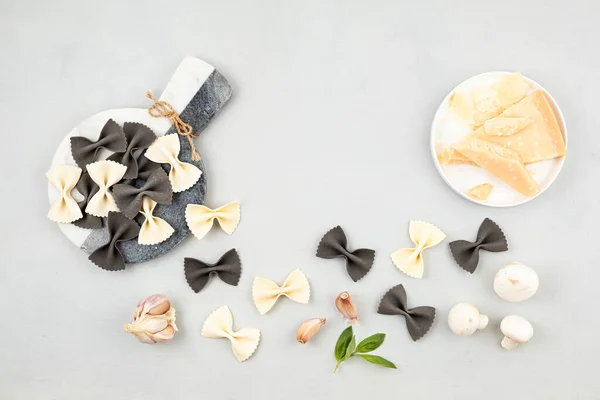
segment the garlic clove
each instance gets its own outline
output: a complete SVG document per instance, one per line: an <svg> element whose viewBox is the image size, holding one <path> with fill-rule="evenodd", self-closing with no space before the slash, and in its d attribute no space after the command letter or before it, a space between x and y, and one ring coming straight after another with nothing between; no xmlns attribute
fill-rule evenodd
<svg viewBox="0 0 600 400"><path fill-rule="evenodd" d="M358 320L357 311L352 299L346 290L338 295L335 301L335 305L340 312L347 320L355 325L358 325Z"/></svg>
<svg viewBox="0 0 600 400"><path fill-rule="evenodd" d="M310 340L320 329L326 322L326 318L313 318L303 322L300 326L297 331L297 340L299 343L304 344Z"/></svg>
<svg viewBox="0 0 600 400"><path fill-rule="evenodd" d="M170 325L166 327L166 328L159 332L152 334L151 336L154 341L158 343L165 342L170 340L174 337L175 331L174 327Z"/></svg>
<svg viewBox="0 0 600 400"><path fill-rule="evenodd" d="M153 333L159 332L166 328L169 324L168 320L162 316L153 316L145 315L136 321L130 324L125 325L125 331L132 333L138 332Z"/></svg>
<svg viewBox="0 0 600 400"><path fill-rule="evenodd" d="M169 321L163 316L147 316L144 318L143 316L142 319L143 323L141 324L143 329L145 333L153 334L157 333L163 330L169 326Z"/></svg>
<svg viewBox="0 0 600 400"><path fill-rule="evenodd" d="M144 332L132 332L136 337L137 339L143 343L150 344L154 344L156 343L149 335Z"/></svg>
<svg viewBox="0 0 600 400"><path fill-rule="evenodd" d="M170 302L165 296L156 294L143 299L140 301L138 305L135 313L133 319L135 320L146 314L158 315L163 314L170 309Z"/></svg>
<svg viewBox="0 0 600 400"><path fill-rule="evenodd" d="M174 330L177 331L178 331L177 327L175 323L176 318L175 315L175 309L172 307L164 314L168 321L169 325L173 326Z"/></svg>
<svg viewBox="0 0 600 400"><path fill-rule="evenodd" d="M146 299L144 306L144 313L152 315L161 315L167 312L171 307L170 301L165 296L159 295L153 295Z"/></svg>

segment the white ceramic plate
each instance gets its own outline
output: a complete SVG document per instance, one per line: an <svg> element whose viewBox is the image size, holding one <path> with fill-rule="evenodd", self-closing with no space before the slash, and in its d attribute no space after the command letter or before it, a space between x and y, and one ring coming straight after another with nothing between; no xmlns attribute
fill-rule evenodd
<svg viewBox="0 0 600 400"><path fill-rule="evenodd" d="M466 199L478 204L494 207L508 207L523 204L534 199L546 191L555 180L563 166L565 157L534 163L527 166L540 189L539 193L534 196L528 197L519 193L481 168L468 165L441 165L437 158L437 153L457 142L470 132L470 128L460 121L450 110L449 101L451 94L456 90L470 90L476 87L487 86L491 85L501 77L510 73L500 71L485 73L469 78L450 91L440 105L433 119L430 142L433 159L440 174L447 184L457 193ZM564 118L557 104L550 94L536 82L524 76L534 89L541 89L546 96L554 112L565 141L567 146L567 130ZM483 183L490 183L495 187L487 200L483 201L472 198L465 193L468 189Z"/></svg>

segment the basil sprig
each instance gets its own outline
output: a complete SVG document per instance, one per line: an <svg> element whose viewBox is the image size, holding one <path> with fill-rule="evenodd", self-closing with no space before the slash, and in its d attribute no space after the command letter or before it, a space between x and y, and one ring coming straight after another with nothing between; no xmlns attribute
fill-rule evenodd
<svg viewBox="0 0 600 400"><path fill-rule="evenodd" d="M353 333L353 328L350 326L342 332L337 341L334 352L337 363L334 372L335 374L341 363L353 356L357 356L362 358L371 363L383 366L387 368L391 368L396 369L395 364L384 358L379 356L367 354L379 348L384 341L386 335L382 333L375 334L366 338L356 345L356 338Z"/></svg>

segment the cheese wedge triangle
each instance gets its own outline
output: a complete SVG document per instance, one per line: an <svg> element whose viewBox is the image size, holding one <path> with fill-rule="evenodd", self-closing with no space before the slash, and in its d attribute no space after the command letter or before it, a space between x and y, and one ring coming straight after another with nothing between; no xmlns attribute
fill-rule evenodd
<svg viewBox="0 0 600 400"><path fill-rule="evenodd" d="M520 73L514 73L501 76L493 85L480 87L473 90L457 90L449 97L449 104L450 108L455 115L473 127L479 127L486 121L501 114L507 107L511 106L524 98L531 89L529 83L524 79Z"/></svg>
<svg viewBox="0 0 600 400"><path fill-rule="evenodd" d="M538 193L539 189L537 184L525 167L518 154L511 150L487 141L482 140L473 136L469 136L465 139L452 147L467 158L525 196L532 196Z"/></svg>
<svg viewBox="0 0 600 400"><path fill-rule="evenodd" d="M516 103L525 97L530 89L529 84L525 80L520 73L515 73L503 76L491 87L485 87L474 90L472 94L474 101L474 115L473 113L474 126L479 127L486 121L501 114L506 108Z"/></svg>
<svg viewBox="0 0 600 400"><path fill-rule="evenodd" d="M496 118L491 119L473 133L472 136L504 147L517 153L524 164L528 164L563 156L567 153L563 136L553 111L544 94L541 90L536 90L519 102L505 110ZM506 125L511 124L512 129Z"/></svg>

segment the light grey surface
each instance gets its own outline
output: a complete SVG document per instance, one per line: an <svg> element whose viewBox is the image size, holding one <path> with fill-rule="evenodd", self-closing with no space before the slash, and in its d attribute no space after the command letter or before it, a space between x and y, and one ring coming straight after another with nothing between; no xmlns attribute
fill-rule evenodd
<svg viewBox="0 0 600 400"><path fill-rule="evenodd" d="M373 398L438 399L600 399L597 366L599 354L598 283L599 160L598 95L600 76L598 1L278 1L64 1L0 0L0 112L3 144L0 293L1 300L0 399L358 399ZM55 148L70 129L87 116L108 108L147 106L145 90L161 91L180 60L189 53L211 63L227 78L235 91L231 101L201 136L199 147L209 175L207 205L215 207L238 198L242 204L242 222L232 238L215 228L201 243L191 237L167 256L117 274L99 270L47 220L46 172ZM447 92L463 79L488 70L518 70L545 86L560 104L570 131L569 155L562 173L550 191L529 204L506 210L477 207L454 194L438 176L429 154L429 128L435 110ZM421 218L439 225L451 238L473 239L484 216L496 220L508 237L510 252L496 254L484 253L473 277L454 265L446 244L426 251L425 279L408 279L391 265L389 253L408 244L408 220ZM361 319L358 337L384 331L389 337L378 352L397 363L399 371L385 370L356 359L348 362L333 376L333 345L344 325L333 307L334 295L347 288L356 299ZM149 346L122 332L140 298L155 293L166 293L176 306L180 331L170 344ZM225 303L232 308L236 327L253 326L262 330L262 342L252 359L239 365L226 342L201 338L201 323L210 312ZM352 247L373 247L377 252L374 268L362 281L353 284L336 260L322 260L313 256L320 237L335 224L342 224ZM402 319L375 314L380 295L396 283L405 284L411 305L435 305L440 313L430 333L418 343L411 342ZM307 306L282 299L268 315L260 316L251 301L251 281L257 274L281 282L295 267L302 267L312 285L312 299ZM214 280L199 294L192 293L183 276L183 257L214 259L231 247L238 248L244 269L238 288ZM505 303L494 294L491 283L496 270L513 259L532 265L541 276L539 293L523 304ZM491 317L490 327L468 339L453 335L446 326L447 311L458 301L471 301ZM500 347L499 320L512 312L528 318L536 329L532 342L509 353ZM316 339L303 347L295 342L295 330L302 320L312 317L330 317Z"/></svg>

